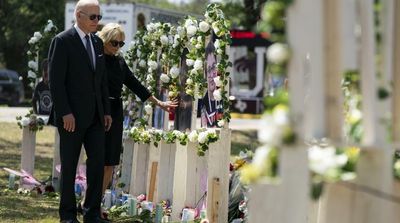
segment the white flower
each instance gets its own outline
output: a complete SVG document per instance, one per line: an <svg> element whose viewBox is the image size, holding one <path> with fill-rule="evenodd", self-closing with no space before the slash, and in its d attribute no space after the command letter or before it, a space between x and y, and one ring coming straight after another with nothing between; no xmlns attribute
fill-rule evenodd
<svg viewBox="0 0 400 223"><path fill-rule="evenodd" d="M203 21L199 23L199 28L201 32L206 33L210 28L209 24L207 22Z"/></svg>
<svg viewBox="0 0 400 223"><path fill-rule="evenodd" d="M21 124L23 127L24 127L29 125L30 123L30 119L26 117L24 117L23 119L22 117Z"/></svg>
<svg viewBox="0 0 400 223"><path fill-rule="evenodd" d="M186 29L181 26L178 26L177 28L177 32L180 37L184 37L186 33L185 30Z"/></svg>
<svg viewBox="0 0 400 223"><path fill-rule="evenodd" d="M321 148L321 147L315 145L310 148L309 147L308 154L310 169L315 173L323 175L327 173L329 170L343 166L347 162L347 158L344 154L340 155L336 155L336 151L334 147Z"/></svg>
<svg viewBox="0 0 400 223"><path fill-rule="evenodd" d="M147 106L146 104L144 108L146 113L149 114L151 113L153 109L151 105L147 104Z"/></svg>
<svg viewBox="0 0 400 223"><path fill-rule="evenodd" d="M214 78L214 81L217 87L221 87L223 84L220 78L220 76L218 76Z"/></svg>
<svg viewBox="0 0 400 223"><path fill-rule="evenodd" d="M32 35L38 39L36 40L40 40L42 38L42 34L39 32L34 32L34 35Z"/></svg>
<svg viewBox="0 0 400 223"><path fill-rule="evenodd" d="M152 75L147 75L146 80L148 82L150 82L154 80Z"/></svg>
<svg viewBox="0 0 400 223"><path fill-rule="evenodd" d="M128 108L126 107L130 104L129 103L128 101L123 101L123 107L126 108Z"/></svg>
<svg viewBox="0 0 400 223"><path fill-rule="evenodd" d="M225 121L222 119L218 121L217 124L219 127L223 127L225 125Z"/></svg>
<svg viewBox="0 0 400 223"><path fill-rule="evenodd" d="M156 28L154 23L149 23L146 27L146 28L148 32L152 32L155 31Z"/></svg>
<svg viewBox="0 0 400 223"><path fill-rule="evenodd" d="M261 169L261 170L265 169L265 168L267 164L268 156L271 150L271 148L267 147L268 146L258 147L254 155L252 163L257 169Z"/></svg>
<svg viewBox="0 0 400 223"><path fill-rule="evenodd" d="M194 68L195 70L199 70L203 69L203 61L199 59L196 59L195 63L194 61Z"/></svg>
<svg viewBox="0 0 400 223"><path fill-rule="evenodd" d="M219 101L222 100L221 92L220 89L216 89L218 90L214 90L213 95L215 99L215 100Z"/></svg>
<svg viewBox="0 0 400 223"><path fill-rule="evenodd" d="M32 82L33 83L29 83L29 86L33 89L35 86L36 85Z"/></svg>
<svg viewBox="0 0 400 223"><path fill-rule="evenodd" d="M198 136L198 135L197 131L192 131L188 136L189 141L192 142L197 142Z"/></svg>
<svg viewBox="0 0 400 223"><path fill-rule="evenodd" d="M173 98L175 96L175 92L171 91L170 92L169 90L168 95L169 98Z"/></svg>
<svg viewBox="0 0 400 223"><path fill-rule="evenodd" d="M186 80L186 84L189 85L193 84L193 80L190 78L189 78Z"/></svg>
<svg viewBox="0 0 400 223"><path fill-rule="evenodd" d="M221 31L220 30L218 26L218 23L217 22L213 22L212 25L213 30L215 34L217 34Z"/></svg>
<svg viewBox="0 0 400 223"><path fill-rule="evenodd" d="M223 52L223 50L221 49L217 49L216 53L217 51L217 54L221 55Z"/></svg>
<svg viewBox="0 0 400 223"><path fill-rule="evenodd" d="M136 54L138 58L141 56L141 52L140 49L137 49Z"/></svg>
<svg viewBox="0 0 400 223"><path fill-rule="evenodd" d="M192 25L191 25L187 27L187 36L190 37L194 36L195 35L197 31L197 27Z"/></svg>
<svg viewBox="0 0 400 223"><path fill-rule="evenodd" d="M206 132L201 132L200 134L199 132L198 138L198 142L202 144L207 142L208 140L208 133Z"/></svg>
<svg viewBox="0 0 400 223"><path fill-rule="evenodd" d="M173 78L177 78L179 75L180 71L178 67L174 66L170 69L171 78L172 77Z"/></svg>
<svg viewBox="0 0 400 223"><path fill-rule="evenodd" d="M129 111L129 116L133 116L134 114L134 112L133 111Z"/></svg>
<svg viewBox="0 0 400 223"><path fill-rule="evenodd" d="M197 49L199 49L203 48L202 44L199 43L195 45L196 50Z"/></svg>
<svg viewBox="0 0 400 223"><path fill-rule="evenodd" d="M186 64L189 68L190 67L194 65L194 60L192 59L186 59Z"/></svg>
<svg viewBox="0 0 400 223"><path fill-rule="evenodd" d="M170 79L168 75L163 73L162 73L160 77L160 80L164 83L169 83Z"/></svg>
<svg viewBox="0 0 400 223"><path fill-rule="evenodd" d="M31 51L27 51L27 55L29 56L33 54L32 53Z"/></svg>
<svg viewBox="0 0 400 223"><path fill-rule="evenodd" d="M158 66L157 62L155 61L150 60L150 62L149 60L147 64L152 70L156 70Z"/></svg>
<svg viewBox="0 0 400 223"><path fill-rule="evenodd" d="M139 65L139 66L143 68L146 67L146 61L142 60L140 60Z"/></svg>
<svg viewBox="0 0 400 223"><path fill-rule="evenodd" d="M274 122L279 126L283 126L289 124L289 115L287 107L283 106L279 106L275 107L272 114Z"/></svg>
<svg viewBox="0 0 400 223"><path fill-rule="evenodd" d="M281 64L287 62L287 61L289 58L289 48L286 44L280 43L275 43L268 47L267 52L267 57L270 62L277 64Z"/></svg>
<svg viewBox="0 0 400 223"><path fill-rule="evenodd" d="M169 40L167 36L166 35L162 35L160 38L160 41L162 45L167 45L169 42Z"/></svg>
<svg viewBox="0 0 400 223"><path fill-rule="evenodd" d="M185 19L185 24L184 25L186 28L190 26L196 26L197 24L197 20L187 19L186 21Z"/></svg>
<svg viewBox="0 0 400 223"><path fill-rule="evenodd" d="M29 41L27 42L32 45L33 44L34 44L39 40L35 37L31 37Z"/></svg>
<svg viewBox="0 0 400 223"><path fill-rule="evenodd" d="M44 30L44 32L48 32L51 31L51 30L54 26L52 20L48 20L48 22Z"/></svg>
<svg viewBox="0 0 400 223"><path fill-rule="evenodd" d="M28 72L28 77L31 78L36 79L37 75L36 77L36 73L30 70Z"/></svg>
<svg viewBox="0 0 400 223"><path fill-rule="evenodd" d="M38 70L38 65L36 61L29 61L28 63L28 67L36 71Z"/></svg>
<svg viewBox="0 0 400 223"><path fill-rule="evenodd" d="M213 128L211 128L206 131L208 135L209 134L216 135L216 130Z"/></svg>
<svg viewBox="0 0 400 223"><path fill-rule="evenodd" d="M216 49L220 49L221 45L221 43L219 39L218 39L214 42L214 46Z"/></svg>

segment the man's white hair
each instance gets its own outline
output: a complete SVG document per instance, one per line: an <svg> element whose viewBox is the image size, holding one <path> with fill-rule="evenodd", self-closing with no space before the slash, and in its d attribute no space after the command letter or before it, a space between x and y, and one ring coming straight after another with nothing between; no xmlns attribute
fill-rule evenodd
<svg viewBox="0 0 400 223"><path fill-rule="evenodd" d="M89 5L92 5L99 6L99 4L98 0L79 0L76 5L75 8L74 13L75 21L77 21L76 15L77 17L77 12L81 10L83 8Z"/></svg>

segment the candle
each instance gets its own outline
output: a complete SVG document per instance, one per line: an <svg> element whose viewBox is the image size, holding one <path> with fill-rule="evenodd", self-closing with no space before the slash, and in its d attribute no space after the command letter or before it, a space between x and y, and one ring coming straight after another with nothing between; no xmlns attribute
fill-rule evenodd
<svg viewBox="0 0 400 223"><path fill-rule="evenodd" d="M128 213L130 216L134 216L137 215L137 200L135 198L131 197L129 197L128 200L129 210L128 208Z"/></svg>
<svg viewBox="0 0 400 223"><path fill-rule="evenodd" d="M111 204L112 206L111 201L112 201L111 190L107 190L105 191L104 200L104 204L105 208L111 208Z"/></svg>
<svg viewBox="0 0 400 223"><path fill-rule="evenodd" d="M161 204L157 204L156 207L155 223L161 223L161 221L163 214L163 210Z"/></svg>
<svg viewBox="0 0 400 223"><path fill-rule="evenodd" d="M11 173L10 172L9 179L9 185L8 185L10 189L14 189L15 187L15 175Z"/></svg>

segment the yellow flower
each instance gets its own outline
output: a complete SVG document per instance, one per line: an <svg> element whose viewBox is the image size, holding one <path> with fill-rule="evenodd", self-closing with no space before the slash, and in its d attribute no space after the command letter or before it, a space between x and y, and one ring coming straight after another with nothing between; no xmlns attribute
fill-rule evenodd
<svg viewBox="0 0 400 223"><path fill-rule="evenodd" d="M245 184L249 184L255 182L260 178L262 171L261 169L257 168L253 165L249 164L250 165L245 164L240 170L240 181Z"/></svg>

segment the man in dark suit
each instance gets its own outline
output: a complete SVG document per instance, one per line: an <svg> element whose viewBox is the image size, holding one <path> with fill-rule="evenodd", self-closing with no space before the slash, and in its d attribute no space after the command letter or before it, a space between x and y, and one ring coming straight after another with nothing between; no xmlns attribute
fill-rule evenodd
<svg viewBox="0 0 400 223"><path fill-rule="evenodd" d="M84 144L87 156L87 190L83 207L84 215L84 222L96 223L104 222L100 217L100 208L102 196L102 188L104 161L104 143L105 131L109 129L111 125L110 106L109 108L107 81L103 52L103 44L100 38L92 34L96 30L98 23L101 18L98 0L79 0L74 11L76 23L72 28L60 33L53 39L49 51L49 64L50 86L54 107L54 120L60 135L61 181L61 197L59 211L61 222L78 222L76 217L77 213L74 186L76 170L82 144Z"/></svg>

